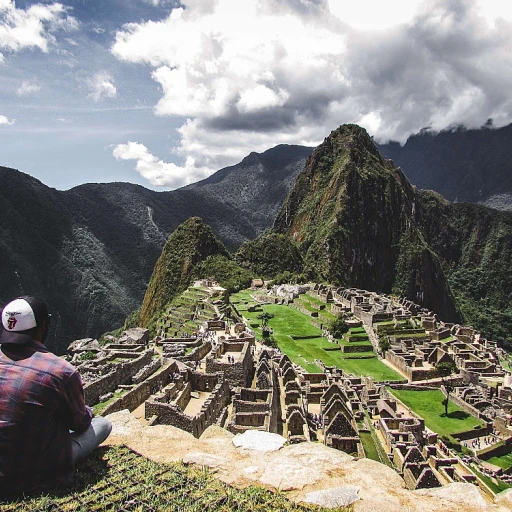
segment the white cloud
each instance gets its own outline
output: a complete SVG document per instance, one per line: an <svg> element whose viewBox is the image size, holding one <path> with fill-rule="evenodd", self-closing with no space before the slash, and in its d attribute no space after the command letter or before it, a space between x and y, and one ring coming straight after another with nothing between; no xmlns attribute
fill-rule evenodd
<svg viewBox="0 0 512 512"><path fill-rule="evenodd" d="M23 81L19 88L17 90L17 94L20 96L24 96L33 94L38 92L41 88L40 84L35 81Z"/></svg>
<svg viewBox="0 0 512 512"><path fill-rule="evenodd" d="M183 8L175 8L165 21L127 24L117 35L111 51L119 60L152 66L152 77L161 87L162 95L155 108L156 115L183 117L177 153L195 166L216 170L253 150L263 150L280 143L318 144L332 129L345 122L361 123L379 140L393 139L402 141L425 126L442 129L456 122L478 127L491 116L497 126L512 122L512 9L498 9L497 0L421 0L400 1L400 10L391 9L391 3L343 2L327 0L182 0Z"/></svg>
<svg viewBox="0 0 512 512"><path fill-rule="evenodd" d="M206 177L211 173L209 169L197 167L193 158L189 157L186 161L184 166L179 166L173 163L164 162L151 154L146 146L137 142L129 142L125 144L118 144L113 150L113 156L118 160L132 160L136 161L136 169L139 174L149 181L152 185L161 186L168 186L172 188L177 188L189 184Z"/></svg>
<svg viewBox="0 0 512 512"><path fill-rule="evenodd" d="M15 123L15 121L14 119L10 120L9 118L4 115L0 115L0 126L7 126L11 125Z"/></svg>
<svg viewBox="0 0 512 512"><path fill-rule="evenodd" d="M92 98L96 103L103 99L108 98L113 98L117 96L117 89L114 83L113 79L109 73L105 71L101 71L97 73L87 81L88 86L90 90L88 97Z"/></svg>
<svg viewBox="0 0 512 512"><path fill-rule="evenodd" d="M0 0L0 50L15 52L25 48L37 48L44 52L48 51L49 45L55 41L54 32L61 30L69 31L78 29L78 21L67 13L67 8L59 3L45 4L34 4L26 9L20 9L16 8L14 0ZM0 61L5 57L0 52Z"/></svg>

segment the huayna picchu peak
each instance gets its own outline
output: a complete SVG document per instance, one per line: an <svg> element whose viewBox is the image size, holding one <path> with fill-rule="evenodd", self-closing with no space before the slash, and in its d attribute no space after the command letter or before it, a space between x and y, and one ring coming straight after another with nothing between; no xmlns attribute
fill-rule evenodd
<svg viewBox="0 0 512 512"><path fill-rule="evenodd" d="M512 313L508 300L512 292L512 284L505 269L510 268L512 249L512 215L472 204L451 204L436 193L417 190L391 160L384 159L365 130L356 125L345 125L332 132L307 160L275 221L274 231L287 235L297 242L304 261L304 272L308 277L346 286L352 286L405 296L434 310L448 321L468 321L495 338L505 341L512 328Z"/></svg>

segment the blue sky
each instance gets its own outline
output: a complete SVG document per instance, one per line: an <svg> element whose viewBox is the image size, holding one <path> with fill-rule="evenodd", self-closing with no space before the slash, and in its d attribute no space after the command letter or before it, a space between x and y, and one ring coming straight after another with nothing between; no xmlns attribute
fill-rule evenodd
<svg viewBox="0 0 512 512"><path fill-rule="evenodd" d="M316 145L340 124L353 121L362 125L381 142L391 139L404 142L408 135L428 126L437 131L459 123L476 128L492 117L496 127L512 123L512 29L510 8L495 0L360 1L330 0L145 0L77 0L66 2L0 0L0 164L31 174L48 185L62 190L86 182L128 181L159 190L169 190L201 179L222 167L236 163L251 151L263 151L280 143Z"/></svg>

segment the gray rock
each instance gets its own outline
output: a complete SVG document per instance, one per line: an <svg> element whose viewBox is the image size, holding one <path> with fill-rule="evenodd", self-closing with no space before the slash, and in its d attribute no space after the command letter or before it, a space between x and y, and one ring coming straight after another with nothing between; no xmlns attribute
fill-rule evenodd
<svg viewBox="0 0 512 512"><path fill-rule="evenodd" d="M487 506L487 503L475 485L468 483L452 483L442 487L429 489L420 489L413 492L416 494L440 498L461 504L485 510Z"/></svg>
<svg viewBox="0 0 512 512"><path fill-rule="evenodd" d="M90 351L96 352L101 350L101 347L96 339L88 338L76 340L69 344L67 349L69 353L73 354L76 353Z"/></svg>
<svg viewBox="0 0 512 512"><path fill-rule="evenodd" d="M495 502L497 505L506 510L512 510L512 488L503 491L496 495Z"/></svg>
<svg viewBox="0 0 512 512"><path fill-rule="evenodd" d="M304 502L318 505L329 508L334 508L351 505L356 501L360 499L358 494L360 489L361 488L350 485L339 487L313 492L307 493Z"/></svg>
<svg viewBox="0 0 512 512"><path fill-rule="evenodd" d="M286 443L286 439L282 436L272 433L253 430L248 430L242 434L237 434L233 439L233 444L237 447L263 452L270 452L279 450Z"/></svg>
<svg viewBox="0 0 512 512"><path fill-rule="evenodd" d="M131 328L123 332L122 336L119 338L118 343L123 344L149 344L149 330L144 328L136 327L135 328Z"/></svg>

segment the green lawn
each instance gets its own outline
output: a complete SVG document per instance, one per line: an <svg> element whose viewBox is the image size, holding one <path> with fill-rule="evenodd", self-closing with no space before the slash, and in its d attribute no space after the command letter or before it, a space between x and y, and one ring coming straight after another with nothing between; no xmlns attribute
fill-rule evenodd
<svg viewBox="0 0 512 512"><path fill-rule="evenodd" d="M263 311L273 314L274 318L269 320L268 325L273 329L275 338L281 351L289 356L292 361L300 365L308 372L317 373L321 370L314 360L321 360L328 366L334 366L356 375L367 375L379 380L402 380L402 377L378 360L373 351L355 354L344 354L339 350L323 350L330 348L337 347L321 336L321 330L311 324L311 318L291 306L272 304L262 305ZM247 292L242 292L232 296L232 301L238 301L237 308L240 313L244 315L250 324L261 323L257 316L262 312L248 312L248 308L253 302ZM311 339L292 339L291 335L298 336L311 336ZM262 337L261 327L255 329L257 336ZM361 358L361 356L371 356L370 360ZM242 304L245 300L248 304Z"/></svg>
<svg viewBox="0 0 512 512"><path fill-rule="evenodd" d="M508 360L502 359L501 358L500 362L503 369L510 371L512 371L511 364Z"/></svg>
<svg viewBox="0 0 512 512"><path fill-rule="evenodd" d="M498 479L492 478L480 472L476 469L474 465L472 465L472 469L483 482L487 484L492 491L497 494L507 489L512 488L512 485L506 483Z"/></svg>
<svg viewBox="0 0 512 512"><path fill-rule="evenodd" d="M379 454L373 440L372 436L370 432L359 432L359 436L363 445L366 457L375 461L380 462Z"/></svg>
<svg viewBox="0 0 512 512"><path fill-rule="evenodd" d="M484 425L481 421L468 414L450 401L448 408L448 417L444 416L444 406L442 403L444 396L440 390L429 390L421 391L388 389L390 392L424 419L427 427L442 436L449 435L466 430L468 430L478 425Z"/></svg>
<svg viewBox="0 0 512 512"><path fill-rule="evenodd" d="M512 466L512 453L510 453L505 455L497 457L492 457L486 460L486 462L493 464L502 468L505 470Z"/></svg>

